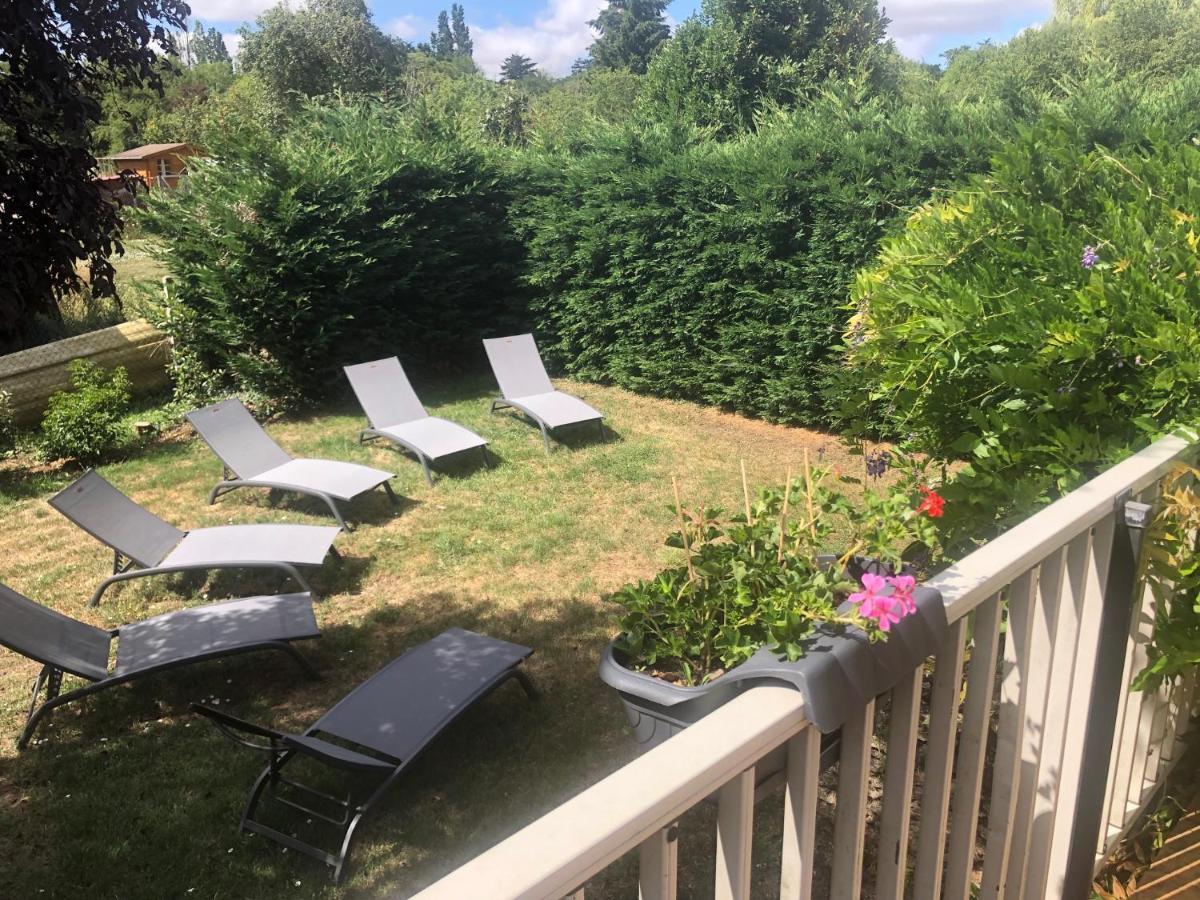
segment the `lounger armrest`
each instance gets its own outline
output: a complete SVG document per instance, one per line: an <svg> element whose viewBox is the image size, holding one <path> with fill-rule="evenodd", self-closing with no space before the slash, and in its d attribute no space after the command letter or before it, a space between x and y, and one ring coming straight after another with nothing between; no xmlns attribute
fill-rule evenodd
<svg viewBox="0 0 1200 900"><path fill-rule="evenodd" d="M295 735L289 734L283 736L283 742L288 748L332 767L350 771L367 771L390 772L396 769L397 763L376 758L309 735Z"/></svg>
<svg viewBox="0 0 1200 900"><path fill-rule="evenodd" d="M191 703L190 708L193 712L210 719L222 734L234 742L252 749L268 752L277 752L287 736L279 731L252 723L199 703ZM241 733L268 739L271 743L267 745L259 744L241 737Z"/></svg>

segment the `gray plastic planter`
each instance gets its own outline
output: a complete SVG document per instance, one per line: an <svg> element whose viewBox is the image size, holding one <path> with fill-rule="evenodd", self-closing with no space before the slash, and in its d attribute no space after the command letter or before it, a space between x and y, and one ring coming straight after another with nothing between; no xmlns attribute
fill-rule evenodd
<svg viewBox="0 0 1200 900"><path fill-rule="evenodd" d="M642 752L651 749L748 689L768 683L792 687L803 693L809 719L824 735L839 731L848 712L889 690L940 647L949 631L941 593L921 585L913 592L918 611L894 625L886 641L871 644L862 630L822 627L805 644L805 655L794 663L780 658L765 648L712 682L698 686L679 686L623 666L612 641L601 656L599 678L617 691Z"/></svg>

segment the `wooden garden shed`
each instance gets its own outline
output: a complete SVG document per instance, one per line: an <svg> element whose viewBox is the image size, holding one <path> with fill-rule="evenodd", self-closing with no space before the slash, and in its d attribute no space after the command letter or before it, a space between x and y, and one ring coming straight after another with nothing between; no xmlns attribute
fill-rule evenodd
<svg viewBox="0 0 1200 900"><path fill-rule="evenodd" d="M130 172L140 177L148 187L174 187L187 170L186 165L187 158L197 152L196 148L186 143L164 143L144 145L99 159L114 173Z"/></svg>

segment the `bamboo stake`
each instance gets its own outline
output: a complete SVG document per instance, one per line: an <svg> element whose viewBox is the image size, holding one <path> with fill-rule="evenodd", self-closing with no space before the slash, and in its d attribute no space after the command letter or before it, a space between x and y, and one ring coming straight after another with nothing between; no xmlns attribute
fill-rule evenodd
<svg viewBox="0 0 1200 900"><path fill-rule="evenodd" d="M747 524L751 523L751 505L745 463L744 459L741 459L740 462L743 491Z"/></svg>
<svg viewBox="0 0 1200 900"><path fill-rule="evenodd" d="M816 540L817 542L816 519L813 498L813 485L809 451L806 447L803 456L809 526L813 542L813 553L817 553Z"/></svg>
<svg viewBox="0 0 1200 900"><path fill-rule="evenodd" d="M676 477L672 474L672 483L678 521L685 550L687 567L690 581L695 582L696 580L688 534L684 519L678 485Z"/></svg>
<svg viewBox="0 0 1200 900"><path fill-rule="evenodd" d="M792 476L792 470L789 465L787 472L785 490L785 494L780 521L780 531L777 555L777 563L782 563L783 558L787 518L789 507Z"/></svg>

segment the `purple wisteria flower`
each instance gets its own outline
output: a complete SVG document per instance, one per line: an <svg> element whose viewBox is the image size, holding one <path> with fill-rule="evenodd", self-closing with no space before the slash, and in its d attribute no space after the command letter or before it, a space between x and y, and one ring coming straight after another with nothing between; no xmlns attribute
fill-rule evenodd
<svg viewBox="0 0 1200 900"><path fill-rule="evenodd" d="M1084 247L1081 259L1081 263L1084 268L1090 270L1099 262L1099 256L1097 247L1090 245Z"/></svg>

